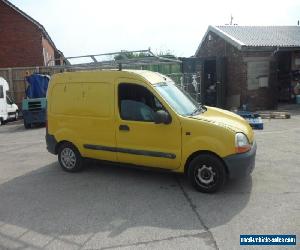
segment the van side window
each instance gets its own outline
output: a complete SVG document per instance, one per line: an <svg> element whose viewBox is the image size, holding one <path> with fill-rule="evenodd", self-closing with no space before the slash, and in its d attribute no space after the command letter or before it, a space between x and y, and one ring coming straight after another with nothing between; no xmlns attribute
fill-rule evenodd
<svg viewBox="0 0 300 250"><path fill-rule="evenodd" d="M4 98L3 86L1 84L0 87L0 99Z"/></svg>
<svg viewBox="0 0 300 250"><path fill-rule="evenodd" d="M118 88L119 100L119 105L120 115L123 120L141 121L150 122L154 122L154 115L157 110L163 109L163 107L157 99L149 90L144 87L135 84L121 83Z"/></svg>

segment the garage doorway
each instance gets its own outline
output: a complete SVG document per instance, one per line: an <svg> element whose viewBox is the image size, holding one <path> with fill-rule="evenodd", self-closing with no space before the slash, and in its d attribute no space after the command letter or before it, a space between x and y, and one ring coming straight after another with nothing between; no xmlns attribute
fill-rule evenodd
<svg viewBox="0 0 300 250"><path fill-rule="evenodd" d="M278 65L277 71L278 89L278 103L290 103L292 100L292 88L291 67L291 60L292 62L291 52L285 51L283 51L278 53L277 59Z"/></svg>
<svg viewBox="0 0 300 250"><path fill-rule="evenodd" d="M226 90L225 92L226 82L226 57L218 57L216 58L207 58L203 60L203 84L201 89L203 94L202 99L206 105L224 108L225 106Z"/></svg>
<svg viewBox="0 0 300 250"><path fill-rule="evenodd" d="M203 88L204 92L203 93L205 97L204 100L205 104L209 106L217 106L217 90L216 65L216 59L211 59L213 60L205 60L204 63L204 81Z"/></svg>

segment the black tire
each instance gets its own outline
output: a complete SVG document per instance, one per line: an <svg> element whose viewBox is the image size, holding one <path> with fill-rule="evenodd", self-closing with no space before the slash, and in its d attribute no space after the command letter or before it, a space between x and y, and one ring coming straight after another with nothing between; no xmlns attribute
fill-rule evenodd
<svg viewBox="0 0 300 250"><path fill-rule="evenodd" d="M62 169L65 171L70 172L77 172L83 169L83 159L78 150L73 144L68 142L65 142L61 144L58 149L58 160Z"/></svg>
<svg viewBox="0 0 300 250"><path fill-rule="evenodd" d="M31 124L27 123L26 122L24 119L24 125L25 129L27 129L31 128Z"/></svg>
<svg viewBox="0 0 300 250"><path fill-rule="evenodd" d="M0 118L0 126L4 125L4 122L2 118Z"/></svg>
<svg viewBox="0 0 300 250"><path fill-rule="evenodd" d="M226 176L225 167L222 161L217 157L211 154L202 154L195 157L190 163L188 167L188 176L189 180L195 189L201 192L207 193L211 193L215 192L221 188L225 184Z"/></svg>
<svg viewBox="0 0 300 250"><path fill-rule="evenodd" d="M15 113L14 121L17 121L19 116L18 109Z"/></svg>

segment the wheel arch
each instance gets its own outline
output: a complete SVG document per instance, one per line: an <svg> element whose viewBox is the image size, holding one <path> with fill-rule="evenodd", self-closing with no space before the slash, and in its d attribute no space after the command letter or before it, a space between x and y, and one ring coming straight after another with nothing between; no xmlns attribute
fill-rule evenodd
<svg viewBox="0 0 300 250"><path fill-rule="evenodd" d="M66 140L61 140L63 141L60 141L56 144L55 149L55 154L58 154L59 147L63 144L66 143L72 144L78 151L78 149L75 144L70 141Z"/></svg>
<svg viewBox="0 0 300 250"><path fill-rule="evenodd" d="M219 155L214 152L207 150L198 150L200 151L193 152L187 159L184 166L184 173L187 174L187 172L190 162L196 157L200 155L208 154L218 158L223 164L225 169L226 174L228 175L229 173L228 169L224 161Z"/></svg>
<svg viewBox="0 0 300 250"><path fill-rule="evenodd" d="M57 154L60 145L63 143L69 143L73 145L78 151L80 148L80 146L82 142L79 139L77 134L72 130L67 128L63 128L56 130L51 129L48 122L48 131L47 133L55 138L56 145L55 146L55 151Z"/></svg>

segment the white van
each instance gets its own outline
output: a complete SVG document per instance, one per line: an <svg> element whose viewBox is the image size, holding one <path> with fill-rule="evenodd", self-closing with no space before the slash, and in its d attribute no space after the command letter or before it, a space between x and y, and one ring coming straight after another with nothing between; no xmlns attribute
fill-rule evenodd
<svg viewBox="0 0 300 250"><path fill-rule="evenodd" d="M8 95L7 93L9 89L9 86L7 82L4 78L0 77L0 125L3 125L6 121L11 120L17 120L18 116L18 111L19 113L18 107L11 99Z"/></svg>

